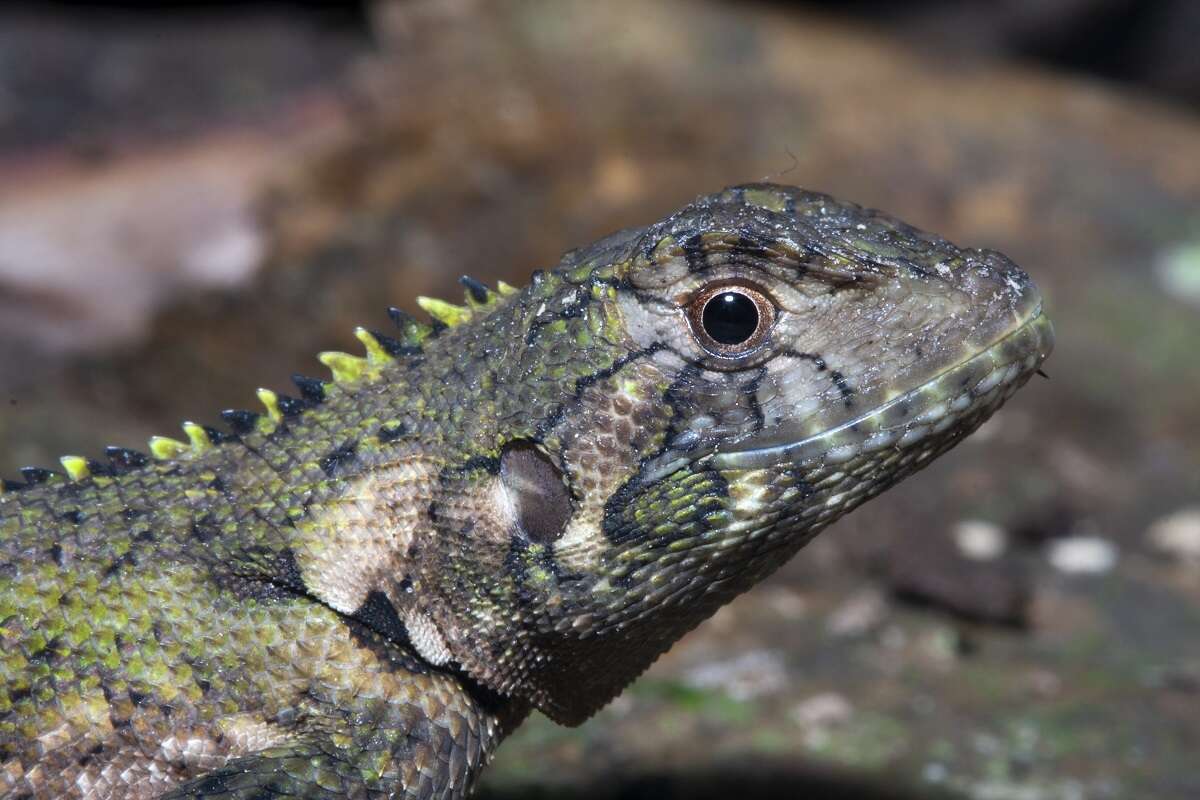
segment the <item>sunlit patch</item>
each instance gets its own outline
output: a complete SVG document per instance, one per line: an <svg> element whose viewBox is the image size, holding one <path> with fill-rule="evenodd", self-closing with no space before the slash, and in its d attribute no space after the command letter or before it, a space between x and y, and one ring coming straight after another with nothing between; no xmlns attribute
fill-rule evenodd
<svg viewBox="0 0 1200 800"><path fill-rule="evenodd" d="M426 528L419 499L425 493L438 470L431 458L410 456L397 463L367 471L349 485L345 492L311 508L311 517L299 524L295 555L305 586L321 600L339 612L351 614L360 608L370 592L384 581L403 574L403 562L415 535Z"/></svg>
<svg viewBox="0 0 1200 800"><path fill-rule="evenodd" d="M762 510L766 505L766 499L770 494L769 488L761 482L745 478L741 480L731 481L729 487L729 495L732 502L732 510L740 516L751 516Z"/></svg>

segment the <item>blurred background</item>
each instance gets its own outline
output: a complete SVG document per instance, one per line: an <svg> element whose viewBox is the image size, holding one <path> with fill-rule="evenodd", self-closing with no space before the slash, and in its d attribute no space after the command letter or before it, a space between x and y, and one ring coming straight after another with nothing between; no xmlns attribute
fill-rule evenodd
<svg viewBox="0 0 1200 800"><path fill-rule="evenodd" d="M1060 338L1045 381L1036 380L972 438L926 471L832 527L767 583L716 615L592 722L570 731L536 717L503 747L480 792L482 798L961 798L995 800L1200 797L1200 263L1200 4L1189 0L996 0L992 2L721 2L717 0L384 0L360 3L4 4L0 22L0 473L175 431L182 418L212 421L221 408L250 406L257 385L287 390L291 372L317 373L317 350L354 347L353 325L384 326L389 303L414 311L415 294L458 297L460 273L518 283L568 249L623 226L647 223L696 196L736 182L773 178L878 207L962 244L1000 248L1028 270L1043 289Z"/></svg>

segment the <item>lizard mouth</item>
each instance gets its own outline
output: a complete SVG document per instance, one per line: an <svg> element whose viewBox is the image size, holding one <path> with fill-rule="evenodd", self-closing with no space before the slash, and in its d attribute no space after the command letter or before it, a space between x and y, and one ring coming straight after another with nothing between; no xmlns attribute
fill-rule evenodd
<svg viewBox="0 0 1200 800"><path fill-rule="evenodd" d="M989 346L916 387L888 400L863 414L827 430L803 438L780 441L788 432L776 430L768 436L750 437L712 455L712 464L719 469L758 469L791 463L796 465L837 464L886 448L905 449L931 436L937 437L959 427L969 430L992 413L1036 371L1051 352L1054 339L1053 327L1039 304L1015 327Z"/></svg>

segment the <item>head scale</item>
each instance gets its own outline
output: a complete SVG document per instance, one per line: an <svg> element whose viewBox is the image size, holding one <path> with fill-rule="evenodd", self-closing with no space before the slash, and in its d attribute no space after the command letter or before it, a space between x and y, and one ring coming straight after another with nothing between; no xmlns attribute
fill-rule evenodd
<svg viewBox="0 0 1200 800"><path fill-rule="evenodd" d="M429 513L437 534L413 547L405 580L410 616L435 629L438 654L493 690L526 699L559 722L579 722L609 700L685 632L780 565L825 525L935 458L972 430L1033 373L1051 349L1051 330L1028 276L997 252L964 250L877 212L790 187L751 184L702 198L653 226L619 233L573 254L487 316L436 341L480 366L441 377L438 390L483 405L444 437L445 457Z"/></svg>

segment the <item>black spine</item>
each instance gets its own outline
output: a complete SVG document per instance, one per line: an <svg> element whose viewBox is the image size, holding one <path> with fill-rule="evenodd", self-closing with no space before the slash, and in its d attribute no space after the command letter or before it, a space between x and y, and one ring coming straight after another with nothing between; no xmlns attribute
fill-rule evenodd
<svg viewBox="0 0 1200 800"><path fill-rule="evenodd" d="M467 290L473 299L478 303L483 304L488 301L489 291L488 287L478 280L468 275L464 275L460 278L460 282Z"/></svg>
<svg viewBox="0 0 1200 800"><path fill-rule="evenodd" d="M325 389L322 381L300 375L293 375L292 380L300 391L303 398L311 404L319 404L325 401Z"/></svg>

